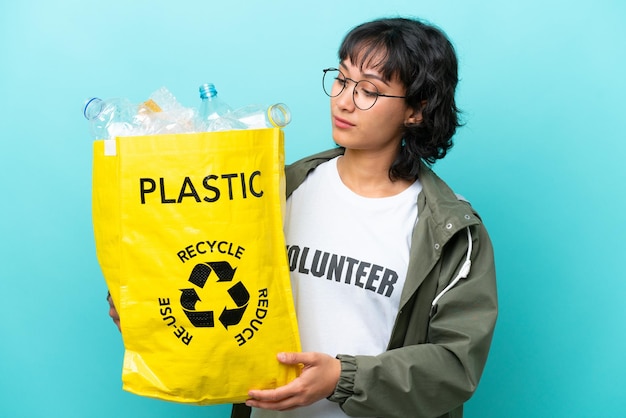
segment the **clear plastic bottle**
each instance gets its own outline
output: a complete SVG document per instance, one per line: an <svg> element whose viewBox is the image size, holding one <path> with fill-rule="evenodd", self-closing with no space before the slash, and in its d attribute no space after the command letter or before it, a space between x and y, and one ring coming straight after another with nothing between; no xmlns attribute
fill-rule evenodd
<svg viewBox="0 0 626 418"><path fill-rule="evenodd" d="M248 105L234 110L231 114L232 117L244 123L249 129L271 127L277 127L282 128L289 124L291 120L291 113L287 105L281 103L277 103L269 106L259 105Z"/></svg>
<svg viewBox="0 0 626 418"><path fill-rule="evenodd" d="M212 120L226 115L232 110L230 106L220 98L214 84L212 83L207 83L200 86L199 88L201 103L199 113L200 113L200 117L206 120Z"/></svg>
<svg viewBox="0 0 626 418"><path fill-rule="evenodd" d="M199 130L210 131L218 131L236 129L247 129L246 125L229 116L232 112L232 108L218 96L215 86L211 83L206 83L199 87L201 102L199 110L199 121L198 125Z"/></svg>
<svg viewBox="0 0 626 418"><path fill-rule="evenodd" d="M104 100L96 97L91 97L85 103L83 113L85 117L89 122L93 139L110 139L119 136L123 136L132 135L136 130L136 123L135 118L137 111L137 106L133 104L128 100L123 98L116 98Z"/></svg>

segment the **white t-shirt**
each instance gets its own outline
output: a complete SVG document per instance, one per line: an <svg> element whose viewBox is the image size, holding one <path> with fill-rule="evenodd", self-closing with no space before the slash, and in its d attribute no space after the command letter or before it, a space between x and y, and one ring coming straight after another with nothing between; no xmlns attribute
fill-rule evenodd
<svg viewBox="0 0 626 418"><path fill-rule="evenodd" d="M287 201L284 227L296 309L303 351L323 352L332 356L339 354L377 355L386 350L397 312L408 264L412 230L417 220L417 196L422 189L419 180L397 195L383 198L369 198L358 195L345 186L338 175L336 158L317 167ZM324 399L308 407L281 413L253 409L253 418L285 417L316 418L345 417L338 404Z"/></svg>

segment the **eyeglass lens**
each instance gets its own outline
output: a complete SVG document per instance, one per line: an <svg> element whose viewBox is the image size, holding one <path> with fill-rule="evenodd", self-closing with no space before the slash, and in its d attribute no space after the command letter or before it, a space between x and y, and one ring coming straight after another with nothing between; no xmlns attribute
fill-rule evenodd
<svg viewBox="0 0 626 418"><path fill-rule="evenodd" d="M377 87L372 83L366 80L362 80L356 83L352 94L355 105L362 110L366 110L372 107L375 103L379 95ZM329 69L324 70L323 81L323 89L328 96L333 97L340 95L347 86L349 82L353 82L352 80L348 80L338 69Z"/></svg>

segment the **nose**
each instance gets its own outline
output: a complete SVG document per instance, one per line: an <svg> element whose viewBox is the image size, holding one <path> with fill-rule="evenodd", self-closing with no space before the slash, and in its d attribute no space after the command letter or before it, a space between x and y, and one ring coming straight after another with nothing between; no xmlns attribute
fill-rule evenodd
<svg viewBox="0 0 626 418"><path fill-rule="evenodd" d="M353 81L348 79L344 88L339 95L335 96L334 99L337 104L340 108L350 110L355 108L354 97L354 93L356 85ZM350 83L347 82L350 81Z"/></svg>

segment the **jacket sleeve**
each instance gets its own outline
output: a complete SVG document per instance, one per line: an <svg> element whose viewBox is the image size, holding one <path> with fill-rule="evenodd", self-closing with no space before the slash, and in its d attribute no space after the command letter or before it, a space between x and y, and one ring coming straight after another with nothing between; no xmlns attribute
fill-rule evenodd
<svg viewBox="0 0 626 418"><path fill-rule="evenodd" d="M471 272L440 299L436 310L428 322L426 340L420 341L411 337L411 327L416 325L415 318L409 321L403 346L385 352L377 356L339 355L342 367L339 383L329 399L338 403L348 416L399 417L436 417L443 416L459 407L474 393L485 365L494 330L497 314L497 299L493 251L486 229L480 224L472 227L473 241ZM432 269L438 277L437 291L443 289L456 274L464 260L468 245L462 246L458 238L456 243L442 254L439 267Z"/></svg>

